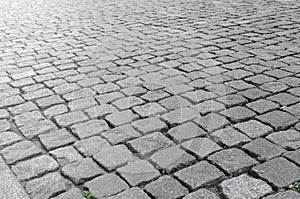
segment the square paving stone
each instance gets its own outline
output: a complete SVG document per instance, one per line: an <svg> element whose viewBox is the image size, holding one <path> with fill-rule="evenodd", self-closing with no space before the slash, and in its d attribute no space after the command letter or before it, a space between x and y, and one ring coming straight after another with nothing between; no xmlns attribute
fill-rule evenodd
<svg viewBox="0 0 300 199"><path fill-rule="evenodd" d="M105 148L110 147L110 144L104 139L103 139L99 136L95 136L79 141L75 142L74 147L82 154L87 157L90 156L91 156Z"/></svg>
<svg viewBox="0 0 300 199"><path fill-rule="evenodd" d="M200 115L197 111L191 108L184 107L184 108L177 109L169 112L161 116L161 118L169 124L172 125L182 124L182 123L193 120L195 118Z"/></svg>
<svg viewBox="0 0 300 199"><path fill-rule="evenodd" d="M287 90L289 87L283 83L279 82L270 82L266 83L260 86L261 89L272 93L277 93Z"/></svg>
<svg viewBox="0 0 300 199"><path fill-rule="evenodd" d="M72 182L76 184L76 185L81 184L99 175L107 173L102 169L90 158L85 158L80 160L79 160L63 167L62 168L61 170L63 175L69 178Z"/></svg>
<svg viewBox="0 0 300 199"><path fill-rule="evenodd" d="M219 197L213 192L203 188L204 189L198 189L200 190L191 193L185 196L183 199L220 199L220 197Z"/></svg>
<svg viewBox="0 0 300 199"><path fill-rule="evenodd" d="M23 98L21 96L17 95L14 96L6 97L0 102L0 108L4 108L5 107L17 105L22 103L25 102Z"/></svg>
<svg viewBox="0 0 300 199"><path fill-rule="evenodd" d="M12 164L16 162L16 161L20 161L27 158L31 157L35 155L40 154L42 153L41 149L37 147L34 143L31 142L26 140L27 141L23 141L16 143L1 150L0 152L5 160L7 164Z"/></svg>
<svg viewBox="0 0 300 199"><path fill-rule="evenodd" d="M284 154L283 156L289 160L295 163L299 166L300 166L300 149L293 151L289 151Z"/></svg>
<svg viewBox="0 0 300 199"><path fill-rule="evenodd" d="M251 141L247 136L232 128L233 127L229 127L227 128L218 130L211 134L212 139L218 143L220 143L229 147L234 146L242 145L243 144Z"/></svg>
<svg viewBox="0 0 300 199"><path fill-rule="evenodd" d="M290 150L295 150L299 148L300 148L300 133L297 131L292 129L290 130L275 132L272 134L266 137L266 138L274 143L279 145L284 148Z"/></svg>
<svg viewBox="0 0 300 199"><path fill-rule="evenodd" d="M29 101L31 102L26 102L22 104L12 107L8 108L9 111L14 115L22 114L23 113L33 111L38 109L37 104L36 106L33 102Z"/></svg>
<svg viewBox="0 0 300 199"><path fill-rule="evenodd" d="M257 88L252 88L248 89L244 91L243 91L239 93L248 99L251 100L256 100L262 98L263 98L269 95L270 93Z"/></svg>
<svg viewBox="0 0 300 199"><path fill-rule="evenodd" d="M230 123L225 117L215 113L211 113L204 116L200 116L195 119L194 122L200 126L207 131L210 132L214 131L223 127Z"/></svg>
<svg viewBox="0 0 300 199"><path fill-rule="evenodd" d="M179 198L184 196L188 194L188 189L184 187L177 181L173 178L169 176L163 176L159 178L159 179L152 182L145 186L145 191L151 194L154 198L161 199L170 199Z"/></svg>
<svg viewBox="0 0 300 199"><path fill-rule="evenodd" d="M118 90L119 89L121 88L117 85L113 83L108 83L106 84L99 84L92 87L92 89L98 93L99 94L103 94Z"/></svg>
<svg viewBox="0 0 300 199"><path fill-rule="evenodd" d="M205 89L220 96L229 95L237 92L236 91L236 90L232 88L221 83L222 84L212 84L205 87Z"/></svg>
<svg viewBox="0 0 300 199"><path fill-rule="evenodd" d="M32 178L40 176L48 172L50 172L56 170L59 166L55 160L49 156L45 155L43 155L32 159L20 162L13 166L12 167L13 172L17 175L18 179L22 181L32 179Z"/></svg>
<svg viewBox="0 0 300 199"><path fill-rule="evenodd" d="M296 199L300 198L300 194L296 192L291 190L287 190L287 191L279 193L272 195L267 196L262 199Z"/></svg>
<svg viewBox="0 0 300 199"><path fill-rule="evenodd" d="M127 96L133 96L137 95L138 96L146 93L147 91L147 90L141 87L135 86L130 87L119 90Z"/></svg>
<svg viewBox="0 0 300 199"><path fill-rule="evenodd" d="M286 93L280 93L275 95L274 95L267 98L267 99L278 103L283 106L286 106L294 104L300 101L299 97L296 97L290 94Z"/></svg>
<svg viewBox="0 0 300 199"><path fill-rule="evenodd" d="M166 92L162 90L153 90L155 91L150 91L140 97L149 102L154 102L165 98L170 96L171 95Z"/></svg>
<svg viewBox="0 0 300 199"><path fill-rule="evenodd" d="M50 151L49 154L57 161L60 166L64 166L68 164L70 164L83 158L76 149L75 150L73 146L66 146L68 147L63 147Z"/></svg>
<svg viewBox="0 0 300 199"><path fill-rule="evenodd" d="M234 176L238 175L245 172L255 165L259 163L241 150L239 149L233 148L231 149L227 149L216 153L210 156L209 156L208 160L217 165L229 174L229 175Z"/></svg>
<svg viewBox="0 0 300 199"><path fill-rule="evenodd" d="M129 188L129 186L119 177L115 174L106 174L99 177L92 179L94 180L89 181L84 184L84 187L88 188L88 189L93 197L101 199L102 198L106 198L110 196L115 195Z"/></svg>
<svg viewBox="0 0 300 199"><path fill-rule="evenodd" d="M162 114L163 113L167 112L167 110L165 108L158 104L154 102L150 103L148 103L144 105L138 106L133 107L134 112L135 112L141 116L142 117L148 117Z"/></svg>
<svg viewBox="0 0 300 199"><path fill-rule="evenodd" d="M188 91L194 90L193 89L193 87L183 84L181 84L172 86L166 88L165 90L171 94L176 95L184 93Z"/></svg>
<svg viewBox="0 0 300 199"><path fill-rule="evenodd" d="M54 131L50 133L41 135L40 134L39 138L44 147L48 150L51 150L60 147L65 146L69 144L73 143L77 140L65 129L59 129L61 130Z"/></svg>
<svg viewBox="0 0 300 199"><path fill-rule="evenodd" d="M53 118L55 116L63 114L68 112L68 109L66 105L62 104L58 105L56 105L49 108L48 109L44 110L43 114L48 118Z"/></svg>
<svg viewBox="0 0 300 199"><path fill-rule="evenodd" d="M154 132L156 133L149 134L145 136L129 141L128 143L132 149L133 148L137 153L139 153L144 156L145 156L149 155L155 151L174 145L169 139L159 132Z"/></svg>
<svg viewBox="0 0 300 199"><path fill-rule="evenodd" d="M81 139L101 134L104 131L108 130L109 128L108 124L103 120L100 120L95 119L82 123L76 124L71 126L71 131Z"/></svg>
<svg viewBox="0 0 300 199"><path fill-rule="evenodd" d="M82 194L80 190L81 189L75 188L71 188L71 189L51 199L85 199L85 198Z"/></svg>
<svg viewBox="0 0 300 199"><path fill-rule="evenodd" d="M206 161L201 161L201 162L181 170L175 173L174 172L174 176L184 183L189 186L190 189L195 190L199 188L201 188L205 186L210 186L216 184L223 179L224 179L225 175L216 167L210 164Z"/></svg>
<svg viewBox="0 0 300 199"><path fill-rule="evenodd" d="M236 89L240 91L245 90L251 88L255 87L254 86L254 85L246 83L245 81L241 80L238 80L234 81L226 82L225 85L229 86Z"/></svg>
<svg viewBox="0 0 300 199"><path fill-rule="evenodd" d="M103 133L102 134L103 137L108 140L111 144L115 145L116 144L124 143L127 141L141 136L141 134L134 129L131 124L126 124L109 130Z"/></svg>
<svg viewBox="0 0 300 199"><path fill-rule="evenodd" d="M139 120L132 122L132 126L138 130L140 132L145 135L146 134L157 131L161 131L162 129L166 129L168 126L166 124L156 117L150 117L145 119Z"/></svg>
<svg viewBox="0 0 300 199"><path fill-rule="evenodd" d="M184 97L191 101L193 103L197 103L211 99L215 98L216 96L217 98L217 95L211 92L209 92L202 90L196 90L198 91L194 91L188 92L182 95Z"/></svg>
<svg viewBox="0 0 300 199"><path fill-rule="evenodd" d="M252 118L256 116L255 112L252 111L244 107L240 106L235 106L237 107L230 108L220 112L220 114L224 115L225 116L231 121L235 123L247 120Z"/></svg>
<svg viewBox="0 0 300 199"><path fill-rule="evenodd" d="M168 110L172 110L180 108L186 107L192 104L188 101L189 100L183 98L179 96L172 96L167 98L166 98L159 101L158 103L162 106Z"/></svg>
<svg viewBox="0 0 300 199"><path fill-rule="evenodd" d="M57 124L63 127L69 126L73 124L85 121L89 119L83 112L79 111L74 111L76 112L70 112L62 115L56 116L54 118Z"/></svg>
<svg viewBox="0 0 300 199"><path fill-rule="evenodd" d="M103 117L109 114L111 114L119 111L113 106L108 104L101 104L103 105L94 106L85 110L84 110L90 118L95 119L93 118L98 118Z"/></svg>
<svg viewBox="0 0 300 199"><path fill-rule="evenodd" d="M106 116L105 118L108 122L114 126L119 126L124 124L129 123L138 118L139 117L136 113L135 115L131 110L124 110L124 111L113 113Z"/></svg>
<svg viewBox="0 0 300 199"><path fill-rule="evenodd" d="M263 136L272 132L273 130L272 128L266 125L262 124L262 123L255 120L250 120L250 121L239 123L233 126L239 130L243 133L249 137L253 139L259 137Z"/></svg>
<svg viewBox="0 0 300 199"><path fill-rule="evenodd" d="M206 134L206 132L202 129L192 122L188 122L177 126L170 129L167 133L172 139L180 143L181 142L188 140L195 137L201 136L205 136Z"/></svg>
<svg viewBox="0 0 300 199"><path fill-rule="evenodd" d="M202 115L205 114L213 112L217 112L221 110L224 110L226 106L221 103L213 100L207 100L209 101L205 101L201 103L194 105L191 106L191 108L193 108L200 112Z"/></svg>
<svg viewBox="0 0 300 199"><path fill-rule="evenodd" d="M128 109L135 106L140 105L144 103L144 100L143 100L139 98L134 96L129 96L131 97L121 98L123 99L118 99L111 104L115 106L120 110L123 110Z"/></svg>
<svg viewBox="0 0 300 199"><path fill-rule="evenodd" d="M282 78L287 76L291 76L292 74L292 73L284 71L285 70L277 69L273 69L275 70L270 70L266 72L264 72L265 74L276 78Z"/></svg>
<svg viewBox="0 0 300 199"><path fill-rule="evenodd" d="M254 155L257 159L261 161L265 161L281 155L285 152L285 150L279 146L274 144L263 138L258 138L249 143L244 145L243 148L244 149L248 151L250 153Z"/></svg>
<svg viewBox="0 0 300 199"><path fill-rule="evenodd" d="M182 148L183 147L201 159L205 158L205 157L214 152L222 149L219 145L207 138L194 138L194 139L187 141L181 144Z"/></svg>
<svg viewBox="0 0 300 199"><path fill-rule="evenodd" d="M39 121L31 122L25 125L20 128L21 133L27 138L31 139L38 135L42 134L47 133L49 132L57 129L57 127L52 121L48 120L41 120Z"/></svg>
<svg viewBox="0 0 300 199"><path fill-rule="evenodd" d="M114 196L107 198L110 199L150 199L150 197L144 192L139 188L135 187L128 189Z"/></svg>
<svg viewBox="0 0 300 199"><path fill-rule="evenodd" d="M4 132L0 133L0 145L1 147L5 147L9 145L13 144L23 139L24 138L19 135L13 132L11 132L7 131L9 132Z"/></svg>
<svg viewBox="0 0 300 199"><path fill-rule="evenodd" d="M150 163L144 160L137 160L137 161L129 163L129 164L125 166L118 169L117 170L118 173L132 186L140 185L142 183L148 182L160 176L160 175L159 171L154 168Z"/></svg>
<svg viewBox="0 0 300 199"><path fill-rule="evenodd" d="M125 95L119 92L109 92L111 93L101 94L97 96L95 96L95 99L101 104L107 104L112 102L116 100L117 99L119 99L125 97Z"/></svg>
<svg viewBox="0 0 300 199"><path fill-rule="evenodd" d="M116 146L105 148L100 151L93 156L96 162L102 166L106 169L110 171L115 170L115 169L124 165L129 162L134 160L134 158L131 151L124 145L116 145Z"/></svg>
<svg viewBox="0 0 300 199"><path fill-rule="evenodd" d="M68 105L67 105L70 110L71 111L75 111L87 109L87 108L92 107L98 105L98 104L94 98L92 97L89 97L85 98L79 99L69 102Z"/></svg>
<svg viewBox="0 0 300 199"><path fill-rule="evenodd" d="M298 121L295 117L288 113L282 111L274 110L276 111L269 112L265 114L258 116L257 117L258 120L271 126L276 130L283 130L288 128L294 125Z"/></svg>
<svg viewBox="0 0 300 199"><path fill-rule="evenodd" d="M245 79L245 81L246 81L253 84L257 85L266 83L269 82L274 81L277 79L267 76L268 75L259 74L258 75L252 76Z"/></svg>
<svg viewBox="0 0 300 199"><path fill-rule="evenodd" d="M272 188L265 182L261 180L257 179L256 179L245 174L239 176L228 180L223 181L220 185L222 192L225 196L225 197L231 199L236 198L251 199L257 199L262 197L268 194L272 193Z"/></svg>
<svg viewBox="0 0 300 199"><path fill-rule="evenodd" d="M30 111L32 112L27 112L16 116L14 117L14 121L15 123L18 127L23 126L30 123L44 119L45 119L39 111Z"/></svg>
<svg viewBox="0 0 300 199"><path fill-rule="evenodd" d="M246 104L247 107L260 114L262 114L269 111L274 110L280 107L279 105L271 101L263 99L258 99L260 100L257 100L253 102Z"/></svg>
<svg viewBox="0 0 300 199"><path fill-rule="evenodd" d="M234 106L246 104L249 101L240 95L236 94L231 94L233 95L228 95L221 97L217 98L216 100L226 105L226 107L232 107Z"/></svg>
<svg viewBox="0 0 300 199"><path fill-rule="evenodd" d="M271 160L255 167L250 170L253 172L261 178L267 181L278 188L281 188L286 187L290 184L296 181L300 181L300 168L296 166L296 165L281 157L279 157Z"/></svg>
<svg viewBox="0 0 300 199"><path fill-rule="evenodd" d="M168 173L172 172L179 169L184 166L189 164L190 163L195 161L196 159L191 155L182 150L177 146L173 146L173 147L166 148L154 153L150 158L150 159L162 169Z"/></svg>
<svg viewBox="0 0 300 199"><path fill-rule="evenodd" d="M50 173L43 176L39 178L34 179L30 181L25 184L25 189L28 193L32 199L50 198L50 197L67 190L67 184L66 182L59 173L55 172L56 173Z"/></svg>

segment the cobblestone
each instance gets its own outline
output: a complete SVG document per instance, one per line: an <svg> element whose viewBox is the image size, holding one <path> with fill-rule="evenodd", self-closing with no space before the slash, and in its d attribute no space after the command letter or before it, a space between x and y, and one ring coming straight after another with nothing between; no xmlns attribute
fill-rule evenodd
<svg viewBox="0 0 300 199"><path fill-rule="evenodd" d="M248 170L253 166L258 163L257 161L253 159L241 150L234 148L230 149L228 149L218 152L217 152L209 157L208 159L212 162L217 165L229 174L229 175L234 176L241 174Z"/></svg>
<svg viewBox="0 0 300 199"><path fill-rule="evenodd" d="M205 136L206 134L206 132L195 124L191 122L188 122L177 126L170 129L167 133L172 139L177 141L178 142L182 142L190 139L196 137L201 136Z"/></svg>
<svg viewBox="0 0 300 199"><path fill-rule="evenodd" d="M98 166L91 158L85 158L78 161L72 163L63 167L62 168L62 173L69 178L70 178L70 180L76 184L81 184L101 174L103 174L106 172Z"/></svg>
<svg viewBox="0 0 300 199"><path fill-rule="evenodd" d="M7 131L8 132L4 132L0 133L0 146L3 147L13 144L23 139L22 138L20 135L19 135L13 132Z"/></svg>
<svg viewBox="0 0 300 199"><path fill-rule="evenodd" d="M253 199L262 197L272 192L272 189L268 184L261 180L256 179L252 177L250 177L245 174L239 176L225 181L220 184L222 185L220 185L224 195L228 198L244 198Z"/></svg>
<svg viewBox="0 0 300 199"><path fill-rule="evenodd" d="M8 164L12 164L16 162L33 156L41 153L42 151L35 145L32 142L28 141L24 141L16 143L15 144L5 148L0 151L0 152L5 160Z"/></svg>
<svg viewBox="0 0 300 199"><path fill-rule="evenodd" d="M58 167L58 165L54 159L49 156L44 155L25 161L21 162L12 167L13 172L17 175L18 179L22 181L32 179L30 178L41 176L42 174L56 170Z"/></svg>
<svg viewBox="0 0 300 199"><path fill-rule="evenodd" d="M93 136L95 137L92 137L75 142L74 146L79 152L85 156L91 156L105 148L109 147L110 145L107 141L98 136Z"/></svg>
<svg viewBox="0 0 300 199"><path fill-rule="evenodd" d="M255 155L257 159L261 161L265 161L279 156L285 152L285 150L279 146L272 143L265 139L261 138L258 138L253 141L249 143L244 145L243 148L250 152L251 154Z"/></svg>
<svg viewBox="0 0 300 199"><path fill-rule="evenodd" d="M216 183L224 178L224 174L218 169L214 166L205 161L203 161L196 164L179 171L174 174L178 179L182 181L186 184L193 190Z"/></svg>
<svg viewBox="0 0 300 199"><path fill-rule="evenodd" d="M81 159L82 159L82 157L76 149L73 148L75 147L69 146L65 146L67 147L63 147L50 151L49 153L58 163L60 166L64 166L68 164L72 163Z"/></svg>
<svg viewBox="0 0 300 199"><path fill-rule="evenodd" d="M152 180L160 176L160 175L159 171L154 168L150 163L144 160L137 160L137 161L129 163L129 164L125 166L118 169L117 168L117 172L132 186L135 186Z"/></svg>
<svg viewBox="0 0 300 199"><path fill-rule="evenodd" d="M160 199L168 199L179 198L188 194L188 189L184 187L177 181L171 177L167 176L163 176L157 180L152 182L145 187L144 189L154 197Z"/></svg>
<svg viewBox="0 0 300 199"><path fill-rule="evenodd" d="M0 12L0 182L0 198L83 198L82 190L90 191L92 198L215 198L299 198L291 192L276 193L299 179L300 121L300 69L298 21L300 4L295 0L251 0L230 1L222 0L211 1L157 0L74 1L66 0L61 2L33 0L1 0Z"/></svg>
<svg viewBox="0 0 300 199"><path fill-rule="evenodd" d="M296 192L289 190L281 193L279 193L272 195L267 196L262 199L282 199L286 198L291 199L297 199L299 196L300 195Z"/></svg>
<svg viewBox="0 0 300 199"><path fill-rule="evenodd" d="M90 120L86 122L82 123L76 124L72 126L71 127L72 132L76 135L81 139L101 134L101 132L108 130L109 128L108 124L103 120L99 120L95 119L94 120Z"/></svg>
<svg viewBox="0 0 300 199"><path fill-rule="evenodd" d="M137 152L144 156L146 156L152 153L157 150L171 146L173 143L168 138L164 136L159 132L156 132L149 134L139 138L133 140L128 142L129 145Z"/></svg>
<svg viewBox="0 0 300 199"><path fill-rule="evenodd" d="M111 199L120 199L124 198L139 199L150 199L150 197L144 192L140 189L136 187L132 187L134 188L127 189L127 190L120 193L114 196L108 198Z"/></svg>
<svg viewBox="0 0 300 199"><path fill-rule="evenodd" d="M105 168L110 171L117 169L117 168L122 166L129 162L133 161L134 159L132 152L125 146L123 145L116 145L116 146L105 148L94 155L93 158L101 165Z"/></svg>
<svg viewBox="0 0 300 199"><path fill-rule="evenodd" d="M37 199L42 197L47 198L48 198L62 192L67 190L67 184L59 173L55 172L56 173L51 173L47 174L40 178L34 179L30 181L25 184L25 189L33 199Z"/></svg>
<svg viewBox="0 0 300 199"><path fill-rule="evenodd" d="M181 144L182 148L183 147L195 155L199 158L203 159L204 158L210 154L214 152L222 149L219 145L207 138L197 138L190 140Z"/></svg>
<svg viewBox="0 0 300 199"><path fill-rule="evenodd" d="M170 173L183 167L184 166L189 164L190 163L195 161L195 158L191 155L182 150L178 147L177 146L173 146L159 151L154 153L150 158L153 162L159 166L162 170L167 172Z"/></svg>
<svg viewBox="0 0 300 199"><path fill-rule="evenodd" d="M75 142L76 140L66 129L62 129L60 130L54 131L47 134L39 135L39 138L44 147L48 150L51 150L60 147L62 147Z"/></svg>
<svg viewBox="0 0 300 199"><path fill-rule="evenodd" d="M103 175L85 183L84 186L88 188L92 195L97 198L103 198L111 196L116 194L130 187L119 177L115 174L105 174L107 175ZM101 189L98 188L101 187Z"/></svg>
<svg viewBox="0 0 300 199"><path fill-rule="evenodd" d="M206 189L198 189L200 190L191 193L184 197L183 199L193 199L204 198L202 199L206 198L215 199L220 199L216 194Z"/></svg>
<svg viewBox="0 0 300 199"><path fill-rule="evenodd" d="M212 139L216 141L217 143L221 143L226 146L230 147L233 146L237 146L251 141L248 137L236 130L230 127L216 131L215 132L211 134Z"/></svg>
<svg viewBox="0 0 300 199"><path fill-rule="evenodd" d="M278 188L286 187L290 184L300 179L300 173L299 169L296 165L281 157L279 157L271 160L255 167L251 170L253 172L270 183Z"/></svg>
<svg viewBox="0 0 300 199"><path fill-rule="evenodd" d="M257 119L271 126L276 130L283 130L288 128L293 125L298 121L295 117L290 114L281 111L275 110L276 111L269 112L265 114L258 116Z"/></svg>

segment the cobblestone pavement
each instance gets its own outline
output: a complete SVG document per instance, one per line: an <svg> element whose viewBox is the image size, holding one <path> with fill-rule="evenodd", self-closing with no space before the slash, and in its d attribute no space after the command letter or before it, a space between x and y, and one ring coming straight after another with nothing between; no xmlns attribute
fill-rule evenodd
<svg viewBox="0 0 300 199"><path fill-rule="evenodd" d="M80 199L84 198L135 199L221 199L298 199L300 195L292 189L300 179L300 44L300 1L276 0L69 0L1 0L0 7L0 199L7 199Z"/></svg>

